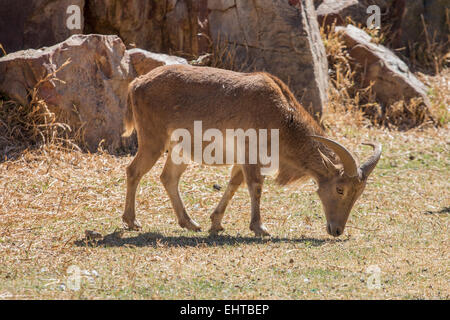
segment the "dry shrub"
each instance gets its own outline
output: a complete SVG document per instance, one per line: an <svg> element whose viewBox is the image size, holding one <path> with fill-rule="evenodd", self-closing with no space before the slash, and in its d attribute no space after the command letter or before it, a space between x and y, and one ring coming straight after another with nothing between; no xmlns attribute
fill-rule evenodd
<svg viewBox="0 0 450 320"><path fill-rule="evenodd" d="M328 27L323 25L321 29L322 38L325 45L330 71L330 114L324 116L323 122L325 126L330 116L335 123L336 119L335 114L339 113L343 115L342 120L350 124L386 126L402 130L432 125L441 126L448 123L448 109L442 107L442 98L431 100L433 105L429 108L418 98L407 101L398 101L390 105L384 105L379 102L372 88L373 84L367 86L363 85L362 77L364 70L352 61L344 42L338 34L334 32L334 25ZM225 39L222 39L211 46L212 55L208 65L214 67L238 71L254 71L247 61L242 62L237 60L238 50L246 50ZM370 29L347 18L347 23L356 25L370 35L375 43L391 47L396 39L395 26L396 21L389 16L382 19L382 27ZM442 51L436 50L437 46L441 47L444 45L433 42L426 42L432 44L427 51L440 57L436 60L443 61ZM431 91L442 91L442 88L432 87ZM407 57L399 56L404 60L408 61Z"/></svg>
<svg viewBox="0 0 450 320"><path fill-rule="evenodd" d="M371 36L373 42L379 44L383 45L395 51L398 56L414 71L419 71L430 74L437 75L450 66L450 55L449 51L450 45L450 9L446 8L446 23L445 27L447 32L447 40L439 40L436 34L430 33L430 29L422 14L420 18L422 26L422 30L421 37L424 41L410 43L405 47L399 48L399 38L401 30L400 17L396 16L394 12L388 13L382 15L380 28L374 28L370 29L365 25L359 23L355 23L350 17L346 17L346 23L354 25L363 30Z"/></svg>
<svg viewBox="0 0 450 320"><path fill-rule="evenodd" d="M243 71L243 64L238 64L236 57L237 51L237 47L236 43L233 43L226 40L220 40L220 35L219 38L215 45L212 48L212 61L211 66L213 67L230 70L237 71Z"/></svg>
<svg viewBox="0 0 450 320"><path fill-rule="evenodd" d="M211 46L211 51L212 57L211 66L213 67L241 72L253 72L260 71L255 66L256 61L251 59L253 55L248 52L251 50L247 45L238 44L234 41L221 37L219 33L215 44Z"/></svg>
<svg viewBox="0 0 450 320"><path fill-rule="evenodd" d="M380 120L381 124L385 125L387 128L392 126L401 129L408 129L416 127L424 126L432 124L437 124L434 118L431 114L421 98L414 98L408 101L401 100L394 103L388 106L385 110L381 110L383 115Z"/></svg>
<svg viewBox="0 0 450 320"><path fill-rule="evenodd" d="M398 101L390 105L382 105L377 99L376 95L372 89L373 83L368 86L363 85L362 76L365 72L358 64L354 63L341 36L334 31L334 25L328 30L322 27L321 32L327 55L330 71L330 102L329 106L332 113L336 113L344 115L345 121L350 121L354 124L365 125L369 124L396 128L402 130L427 125L434 125L439 126L448 123L448 117L443 117L432 113L437 110L434 105L429 109L425 106L422 100L418 98L407 101ZM371 30L365 29L373 38L377 39L375 43L382 43L388 40L383 34L383 30ZM351 120L346 116L351 115ZM336 118L333 114L333 122ZM326 125L327 119L323 119Z"/></svg>
<svg viewBox="0 0 450 320"><path fill-rule="evenodd" d="M432 76L421 73L417 74L418 78L429 87L428 96L430 100L431 104L429 109L433 117L436 121L438 126L447 126L450 120L450 68L445 68L440 72L438 76Z"/></svg>
<svg viewBox="0 0 450 320"><path fill-rule="evenodd" d="M201 55L193 55L188 58L190 64L196 66L208 66L222 69L238 71L240 70L236 63L236 45L231 43L225 39L221 39L220 32L217 36L217 41L213 41L209 35L205 33L200 33L199 36L205 38L209 44L208 52Z"/></svg>
<svg viewBox="0 0 450 320"><path fill-rule="evenodd" d="M0 49L3 55L6 56L7 54L4 48L0 42Z"/></svg>
<svg viewBox="0 0 450 320"><path fill-rule="evenodd" d="M40 85L50 80L59 81L56 77L56 73L71 62L67 61L59 69L40 80L29 93L30 101L28 105L22 105L12 100L5 96L0 96L0 161L16 156L25 149L47 147L54 147L59 149L80 150L80 145L84 146L83 133L83 129L81 125L75 130L68 124L69 114L63 111L53 109L49 107L45 101L38 96L38 90Z"/></svg>
<svg viewBox="0 0 450 320"><path fill-rule="evenodd" d="M436 75L441 73L445 69L450 68L450 54L449 50L450 46L450 10L446 7L446 17L447 41L438 41L436 35L437 34L430 34L429 29L423 16L421 16L421 19L423 27L423 36L425 41L408 44L408 54L407 58L409 58L410 66L416 70Z"/></svg>
<svg viewBox="0 0 450 320"><path fill-rule="evenodd" d="M217 68L225 69L230 70L234 70L239 69L236 64L236 58L235 60L236 52L236 47L227 45L224 41L214 46L212 53L212 57L211 66Z"/></svg>

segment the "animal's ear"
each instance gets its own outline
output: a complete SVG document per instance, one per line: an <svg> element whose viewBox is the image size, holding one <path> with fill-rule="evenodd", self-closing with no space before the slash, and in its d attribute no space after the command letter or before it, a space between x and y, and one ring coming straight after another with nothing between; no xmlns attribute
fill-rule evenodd
<svg viewBox="0 0 450 320"><path fill-rule="evenodd" d="M322 161L325 166L331 173L335 174L339 172L340 170L330 159L319 150L318 150L320 155L322 159Z"/></svg>

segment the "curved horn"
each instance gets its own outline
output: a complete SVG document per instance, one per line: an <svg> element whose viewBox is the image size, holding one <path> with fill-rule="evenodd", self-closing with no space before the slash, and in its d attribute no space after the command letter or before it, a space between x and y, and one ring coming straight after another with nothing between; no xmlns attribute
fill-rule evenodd
<svg viewBox="0 0 450 320"><path fill-rule="evenodd" d="M343 146L339 143L332 140L324 137L311 135L312 138L324 144L337 154L343 164L345 174L351 177L354 177L358 175L358 162L348 150Z"/></svg>
<svg viewBox="0 0 450 320"><path fill-rule="evenodd" d="M366 179L370 174L373 170L378 162L381 156L382 150L382 145L378 143L365 142L361 144L372 146L374 150L373 154L372 155L360 168L361 171L364 179Z"/></svg>

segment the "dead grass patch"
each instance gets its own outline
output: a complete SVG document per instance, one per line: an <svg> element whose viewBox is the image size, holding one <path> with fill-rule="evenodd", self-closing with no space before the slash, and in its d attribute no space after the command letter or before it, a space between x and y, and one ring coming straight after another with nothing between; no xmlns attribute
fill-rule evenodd
<svg viewBox="0 0 450 320"><path fill-rule="evenodd" d="M70 115L66 112L49 107L45 101L38 96L38 89L44 83L51 80L56 81L62 81L56 78L56 73L70 63L70 60L65 63L53 73L42 78L29 93L30 102L26 105L22 105L6 97L0 95L0 159L4 160L5 158L18 156L24 150L30 148L37 148L47 145L70 150L75 149L80 149L80 146L84 146L84 134L82 126L76 124L72 127L68 124Z"/></svg>
<svg viewBox="0 0 450 320"><path fill-rule="evenodd" d="M358 64L353 63L345 44L341 37L334 32L334 25L330 30L320 29L327 54L329 67L331 71L330 76L329 106L330 110L328 116L333 119L336 113L345 114L351 117L351 121L356 124L363 125L371 124L395 129L406 130L417 127L432 126L442 126L448 124L449 119L448 112L448 99L450 92L449 84L436 83L432 81L427 82L430 87L429 94L431 101L430 108L425 107L423 101L419 98L408 101L398 101L390 105L384 105L380 103L372 89L372 83L368 86L363 85L362 76L364 72ZM383 33L378 30L366 30L380 43L384 42ZM436 78L441 79L449 79L448 69L444 69Z"/></svg>
<svg viewBox="0 0 450 320"><path fill-rule="evenodd" d="M239 189L224 217L225 233L211 238L206 231L209 227L209 216L223 193L213 188L213 184L226 185L230 169L191 165L181 180L181 193L190 215L200 223L204 231L195 233L183 230L178 226L168 198L159 180L164 158L141 181L137 197L137 216L143 224L142 232L119 232L125 194L125 168L131 157L115 157L105 153L89 154L74 150L69 152L49 146L24 152L19 159L0 162L0 297L5 298L32 299L144 299L342 299L449 299L450 295L448 283L450 186L449 131L444 129L411 130L407 132L391 131L381 128L356 128L339 122L330 129L332 136L353 150L363 159L370 155L371 149L358 145L362 140L378 140L384 147L382 159L371 177L365 192L355 206L343 238L335 239L326 235L324 215L313 183L279 188L269 177L262 197L262 216L273 238L257 239L249 229L250 211L249 197L246 188ZM81 290L70 290L68 268L74 264L82 270ZM369 289L367 284L374 264L380 268L380 289ZM98 242L85 239L85 230L93 230L104 235Z"/></svg>
<svg viewBox="0 0 450 320"><path fill-rule="evenodd" d="M365 115L362 106L371 102L363 88L352 92L352 70L346 67L346 57L336 43L333 47L338 68L333 83L336 96L331 98L331 108L324 118L330 136L346 145L363 159L371 155L371 150L360 145L360 141L375 140L383 143L383 155L360 200L356 203L344 235L338 239L330 238L325 232L325 218L313 182L280 188L270 177L265 184L261 207L263 219L272 234L271 238L257 239L249 229L250 209L248 192L244 187L238 190L225 215L224 221L225 233L212 238L205 232L210 226L209 216L222 195L213 185L225 186L229 177L229 169L191 165L181 180L181 193L190 215L200 223L204 231L197 233L179 229L169 199L159 179L165 158L160 159L152 170L141 181L137 196L137 215L144 227L141 232L122 231L120 218L125 200L125 169L132 157L116 157L101 151L95 154L83 153L76 149L61 148L58 143L51 143L54 131L61 129L43 106L32 115L34 109L23 109L18 113L18 106L3 102L2 108L10 108L0 119L12 116L5 127L7 142L34 137L41 147L23 150L18 157L0 162L0 298L7 299L346 299L449 299L449 228L450 186L449 129L445 119L440 128L423 126L406 132L373 125ZM435 95L437 101L449 101L446 77L425 77L429 85L437 88ZM81 290L71 290L69 266L77 266L81 272ZM380 287L372 289L368 286L374 265L380 269ZM85 230L92 230L104 236L98 240L86 239ZM48 135L35 130L43 123L47 123ZM28 128L21 135L12 128ZM31 123L28 127L21 123L23 119Z"/></svg>
<svg viewBox="0 0 450 320"><path fill-rule="evenodd" d="M450 9L446 8L446 18L447 40L442 41L438 41L436 34L430 34L426 23L422 15L421 19L423 27L423 36L425 41L414 43L409 43L406 57L410 65L413 67L415 71L419 71L436 75L440 73L445 69L449 69L450 65Z"/></svg>

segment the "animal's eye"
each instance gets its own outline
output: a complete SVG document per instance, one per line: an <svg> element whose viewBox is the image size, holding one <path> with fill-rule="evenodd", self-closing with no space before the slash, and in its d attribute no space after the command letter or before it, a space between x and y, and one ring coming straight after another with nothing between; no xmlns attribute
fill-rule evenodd
<svg viewBox="0 0 450 320"><path fill-rule="evenodd" d="M337 187L336 189L337 193L343 195L344 192L342 188L341 187Z"/></svg>

